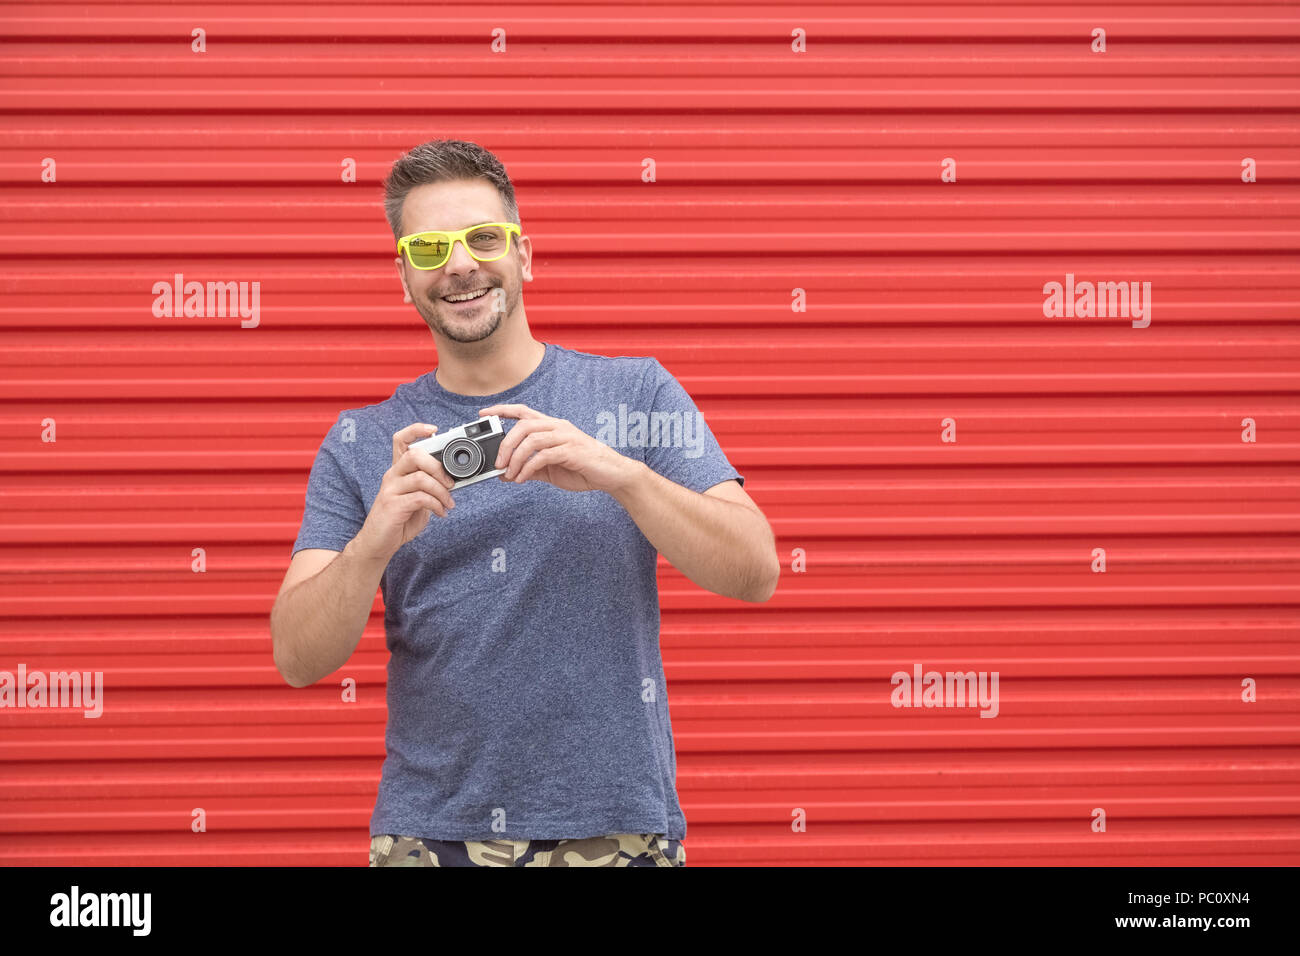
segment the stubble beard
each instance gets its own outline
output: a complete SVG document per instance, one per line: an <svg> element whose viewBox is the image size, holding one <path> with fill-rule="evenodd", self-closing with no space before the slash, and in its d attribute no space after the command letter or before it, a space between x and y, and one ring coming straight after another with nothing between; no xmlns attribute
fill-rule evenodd
<svg viewBox="0 0 1300 956"><path fill-rule="evenodd" d="M451 341L462 343L474 343L490 337L499 327L504 317L511 311L512 303L507 300L504 312L492 308L497 298L497 288L505 287L493 285L482 298L489 301L480 306L481 312L472 318L458 318L448 310L453 308L436 296L414 300L417 310L430 329ZM446 320L443 315L449 316Z"/></svg>

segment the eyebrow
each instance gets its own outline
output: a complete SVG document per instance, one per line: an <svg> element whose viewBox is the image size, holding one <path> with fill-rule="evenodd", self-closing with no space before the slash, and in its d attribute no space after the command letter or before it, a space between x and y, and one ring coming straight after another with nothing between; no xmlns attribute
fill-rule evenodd
<svg viewBox="0 0 1300 956"><path fill-rule="evenodd" d="M417 232L453 232L471 228L474 226L503 221L489 218L490 219L479 219L465 225L456 229L436 228L421 230L417 230Z"/></svg>

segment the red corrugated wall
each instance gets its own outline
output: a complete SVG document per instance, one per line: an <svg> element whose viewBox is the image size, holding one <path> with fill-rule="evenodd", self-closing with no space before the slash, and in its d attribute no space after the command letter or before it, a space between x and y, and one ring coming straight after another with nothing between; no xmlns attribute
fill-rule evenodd
<svg viewBox="0 0 1300 956"><path fill-rule="evenodd" d="M1300 669L1298 665L1300 177L1296 4L478 4L312 4L2 4L0 157L3 356L0 360L0 671L103 671L103 716L53 708L0 709L0 863L364 864L386 721L381 604L351 662L320 685L292 690L274 670L267 620L299 522L311 457L338 409L379 401L437 363L428 330L401 297L378 186L399 152L432 137L473 139L507 163L537 258L526 302L536 336L587 352L656 355L695 398L775 529L785 571L772 601L751 606L705 593L661 561L663 632L690 864L1252 864L1300 862ZM893 673L997 672L999 710L892 706ZM258 318L154 316L154 285L184 279L261 284ZM1149 318L1045 315L1046 283L1150 282Z"/></svg>

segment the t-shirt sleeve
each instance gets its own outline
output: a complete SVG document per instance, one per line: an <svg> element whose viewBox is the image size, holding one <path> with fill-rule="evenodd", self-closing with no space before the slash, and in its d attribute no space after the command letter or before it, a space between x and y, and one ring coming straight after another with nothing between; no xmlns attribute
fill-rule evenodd
<svg viewBox="0 0 1300 956"><path fill-rule="evenodd" d="M314 548L342 551L364 524L367 513L361 498L360 489L352 468L354 442L344 441L349 437L355 438L355 422L341 414L322 441L309 474L302 522L292 553L303 549Z"/></svg>
<svg viewBox="0 0 1300 956"><path fill-rule="evenodd" d="M644 446L644 462L657 473L693 491L700 492L729 479L736 479L743 487L744 478L731 464L695 403L680 383L653 357L642 383L641 408L648 412L648 439Z"/></svg>

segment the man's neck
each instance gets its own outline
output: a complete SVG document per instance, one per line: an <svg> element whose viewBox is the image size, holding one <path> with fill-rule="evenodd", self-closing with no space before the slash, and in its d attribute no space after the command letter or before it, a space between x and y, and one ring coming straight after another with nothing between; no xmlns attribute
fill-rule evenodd
<svg viewBox="0 0 1300 956"><path fill-rule="evenodd" d="M492 347L486 342L464 344L460 343L443 343L439 350L439 361L435 374L436 381L444 389L453 393L472 396L491 395L506 391L528 378L539 366L545 354L545 344L533 338L527 332L518 342L494 342Z"/></svg>

